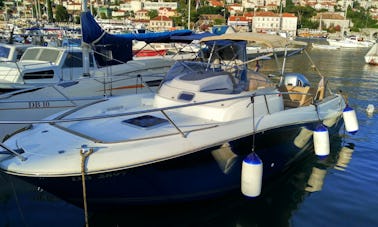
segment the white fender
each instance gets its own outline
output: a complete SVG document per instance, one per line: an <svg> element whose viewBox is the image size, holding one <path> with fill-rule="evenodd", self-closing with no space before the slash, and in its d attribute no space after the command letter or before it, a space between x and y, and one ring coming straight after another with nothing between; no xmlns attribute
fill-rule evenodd
<svg viewBox="0 0 378 227"><path fill-rule="evenodd" d="M314 131L313 136L314 146L315 154L320 157L324 157L330 154L330 148L329 135L327 127L322 124L319 124Z"/></svg>
<svg viewBox="0 0 378 227"><path fill-rule="evenodd" d="M343 115L345 127L346 131L352 134L355 134L359 129L359 127L356 115L355 110L347 105L344 109L343 111Z"/></svg>
<svg viewBox="0 0 378 227"><path fill-rule="evenodd" d="M261 192L262 182L263 168L263 164L261 160L256 153L252 152L254 153L249 154L243 161L242 165L241 182L241 190L244 195L250 197L255 197L259 196Z"/></svg>

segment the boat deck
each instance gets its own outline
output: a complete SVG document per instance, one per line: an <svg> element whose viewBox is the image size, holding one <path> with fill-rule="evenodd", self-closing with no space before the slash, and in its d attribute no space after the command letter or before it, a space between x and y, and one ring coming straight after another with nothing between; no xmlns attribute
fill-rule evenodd
<svg viewBox="0 0 378 227"><path fill-rule="evenodd" d="M174 135L182 133L185 135L193 131L195 131L215 127L220 123L215 121L187 115L173 111L166 111L168 118L161 112L154 113L135 116L125 116L108 119L101 119L93 121L90 125L86 122L81 122L69 123L68 127L65 127L68 123L64 123L56 125L58 127L73 134L98 142L105 143L116 143L122 141L130 141ZM98 128L103 128L100 132Z"/></svg>

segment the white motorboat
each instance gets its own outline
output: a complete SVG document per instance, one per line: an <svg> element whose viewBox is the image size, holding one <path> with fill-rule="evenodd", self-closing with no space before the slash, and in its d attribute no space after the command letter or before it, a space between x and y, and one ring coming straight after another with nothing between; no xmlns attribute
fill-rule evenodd
<svg viewBox="0 0 378 227"><path fill-rule="evenodd" d="M248 33L237 33L203 38L200 42L209 48L202 48L202 61L180 61L173 65L157 92L110 97L96 103L58 113L41 121L31 121L22 123L33 123L29 128L17 133L1 143L0 170L34 184L68 201L91 209L98 205L102 207L130 204L165 203L211 198L239 189L247 196L254 197L260 193L262 179L267 179L289 167L295 160L309 154L313 135L322 142L314 141L315 151L321 145L319 155L326 155L328 132L337 134L343 123L343 110L347 106L343 95L331 91L322 75L316 79L320 82L313 85L301 74L290 73L283 75L278 87L262 74L249 70L246 49L247 42L264 43L273 48L286 46L290 41L278 36Z"/></svg>
<svg viewBox="0 0 378 227"><path fill-rule="evenodd" d="M333 46L326 44L324 44L312 43L312 47L315 49L331 50L338 50L341 48L338 46Z"/></svg>
<svg viewBox="0 0 378 227"><path fill-rule="evenodd" d="M76 47L67 48L59 47L52 47L37 46L26 49L19 62L6 62L0 63L0 93L8 92L28 88L35 88L48 85L53 85L69 81L73 81L85 77L83 66L82 48ZM143 73L143 70L150 69L149 75L154 69L157 73L165 73L172 64L173 61L169 61L162 59L154 59L151 61L144 59L137 62L130 61L124 64L117 64L105 66L98 65L92 50L89 59L90 70L89 74L98 80L106 76L121 76L130 71L140 71L137 73Z"/></svg>

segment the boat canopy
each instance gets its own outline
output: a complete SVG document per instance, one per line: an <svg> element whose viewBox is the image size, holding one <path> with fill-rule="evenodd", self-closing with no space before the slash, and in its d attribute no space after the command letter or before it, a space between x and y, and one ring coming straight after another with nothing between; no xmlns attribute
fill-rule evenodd
<svg viewBox="0 0 378 227"><path fill-rule="evenodd" d="M190 43L195 40L200 40L205 37L214 36L216 36L216 34L208 32L204 32L202 33L195 33L188 35L178 35L180 36L175 35L171 36L171 40L175 42Z"/></svg>
<svg viewBox="0 0 378 227"><path fill-rule="evenodd" d="M132 44L132 40L142 41L149 43L165 43L174 42L171 37L175 37L177 42L177 36L185 36L194 34L191 30L177 30L168 32L136 33L114 34L110 34L103 30L93 17L90 12L83 12L81 15L82 37L84 43L88 44L100 55L95 53L96 60L99 62L99 65L111 65L118 64L121 62L127 62L133 59ZM110 52L112 56L108 56Z"/></svg>
<svg viewBox="0 0 378 227"><path fill-rule="evenodd" d="M245 32L243 33L229 33L221 35L215 36L210 36L202 38L200 41L203 42L227 40L241 40L269 47L270 48L280 48L292 46L302 46L304 49L307 45L307 43L305 42L291 40L277 35L266 34L262 33Z"/></svg>

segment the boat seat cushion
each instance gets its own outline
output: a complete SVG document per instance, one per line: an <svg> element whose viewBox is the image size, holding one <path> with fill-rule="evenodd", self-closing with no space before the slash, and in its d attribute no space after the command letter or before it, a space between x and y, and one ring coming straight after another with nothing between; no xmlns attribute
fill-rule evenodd
<svg viewBox="0 0 378 227"><path fill-rule="evenodd" d="M248 76L248 85L247 90L250 91L251 91L263 88L272 87L275 85L266 78L266 77L259 73L255 72L253 73L249 73Z"/></svg>
<svg viewBox="0 0 378 227"><path fill-rule="evenodd" d="M314 94L315 96L314 89L309 88L311 87L309 86L303 87L299 86L295 86L288 85L284 86L281 86L280 89L281 92L285 92L283 94L284 105L288 107L296 107L303 106L311 104Z"/></svg>

